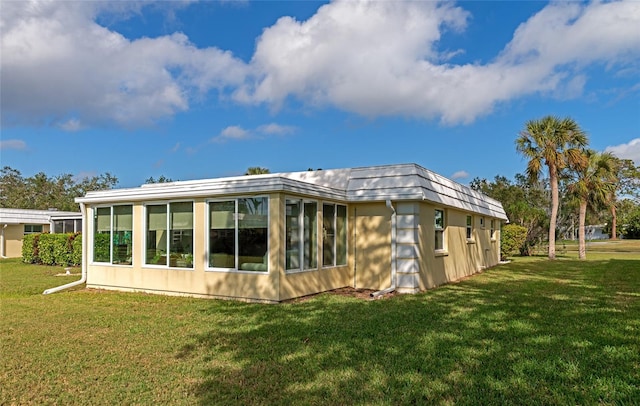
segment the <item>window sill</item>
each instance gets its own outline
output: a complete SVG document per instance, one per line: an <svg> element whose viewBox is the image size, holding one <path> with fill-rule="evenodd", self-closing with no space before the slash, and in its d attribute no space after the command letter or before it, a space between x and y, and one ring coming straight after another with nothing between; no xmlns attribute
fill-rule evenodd
<svg viewBox="0 0 640 406"><path fill-rule="evenodd" d="M448 256L449 254L447 250L435 250L435 257L441 257Z"/></svg>
<svg viewBox="0 0 640 406"><path fill-rule="evenodd" d="M238 270L234 268L206 268L204 272L221 273L246 274L259 275L269 275L269 270L263 271L240 270Z"/></svg>
<svg viewBox="0 0 640 406"><path fill-rule="evenodd" d="M306 273L311 272L316 272L320 270L317 268L311 268L309 269L290 269L285 271L285 274L289 275L294 274Z"/></svg>
<svg viewBox="0 0 640 406"><path fill-rule="evenodd" d="M493 243L497 242L497 239L493 238L492 237L491 242L495 242Z"/></svg>
<svg viewBox="0 0 640 406"><path fill-rule="evenodd" d="M466 242L467 240L467 244L474 244L477 242L473 239L467 239Z"/></svg>

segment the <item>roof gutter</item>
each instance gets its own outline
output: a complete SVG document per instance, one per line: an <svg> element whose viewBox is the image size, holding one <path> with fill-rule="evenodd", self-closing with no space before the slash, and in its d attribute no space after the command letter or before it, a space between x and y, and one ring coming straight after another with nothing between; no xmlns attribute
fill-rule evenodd
<svg viewBox="0 0 640 406"><path fill-rule="evenodd" d="M82 214L82 260L81 267L82 271L80 280L56 287L48 289L43 292L43 295L54 293L82 284L86 282L87 278L87 259L88 253L87 246L88 242L87 233L88 224L87 223L85 205L84 203L80 203L80 206Z"/></svg>
<svg viewBox="0 0 640 406"><path fill-rule="evenodd" d="M386 206L392 211L391 218L391 286L385 289L371 293L371 297L375 298L380 296L386 294L390 293L396 290L396 247L397 243L396 230L397 219L396 216L397 214L395 209L392 204L390 199L386 199Z"/></svg>

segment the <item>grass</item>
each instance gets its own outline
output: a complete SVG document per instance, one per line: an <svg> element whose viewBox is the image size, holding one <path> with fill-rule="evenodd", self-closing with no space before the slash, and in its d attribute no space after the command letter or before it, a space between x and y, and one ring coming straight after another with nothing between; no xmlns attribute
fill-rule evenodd
<svg viewBox="0 0 640 406"><path fill-rule="evenodd" d="M638 404L640 397L640 242L623 251L610 247L589 253L589 261L578 261L571 251L553 263L541 258L521 258L460 282L416 295L405 295L370 301L325 293L301 302L270 305L76 289L42 297L41 291L79 278L55 276L62 268L25 265L16 260L0 260L0 404L322 404L609 404L613 405Z"/></svg>

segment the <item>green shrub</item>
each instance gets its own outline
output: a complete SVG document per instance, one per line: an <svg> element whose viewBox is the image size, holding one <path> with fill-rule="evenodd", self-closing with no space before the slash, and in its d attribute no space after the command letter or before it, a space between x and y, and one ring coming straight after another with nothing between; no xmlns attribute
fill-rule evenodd
<svg viewBox="0 0 640 406"><path fill-rule="evenodd" d="M37 245L39 234L28 234L23 237L22 252L22 256L23 262L31 264L39 262L37 255Z"/></svg>
<svg viewBox="0 0 640 406"><path fill-rule="evenodd" d="M527 234L527 228L516 224L508 224L501 229L501 259L503 260L519 252L526 242Z"/></svg>
<svg viewBox="0 0 640 406"><path fill-rule="evenodd" d="M78 266L82 265L82 234L73 234L74 237L72 242L71 265Z"/></svg>
<svg viewBox="0 0 640 406"><path fill-rule="evenodd" d="M55 265L54 246L54 239L52 234L44 233L39 236L38 246L40 262L45 265Z"/></svg>

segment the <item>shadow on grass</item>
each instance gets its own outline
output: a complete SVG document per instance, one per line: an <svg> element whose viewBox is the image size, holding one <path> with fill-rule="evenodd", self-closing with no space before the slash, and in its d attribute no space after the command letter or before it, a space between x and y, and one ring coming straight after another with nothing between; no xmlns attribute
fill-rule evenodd
<svg viewBox="0 0 640 406"><path fill-rule="evenodd" d="M531 260L493 269L463 282L449 285L419 295L399 296L387 300L365 301L325 294L306 302L270 306L233 303L212 307L211 311L224 320L179 349L177 357L186 362L192 358L207 366L193 390L203 404L414 404L419 403L536 404L631 404L640 397L640 260L589 261L539 261Z"/></svg>

